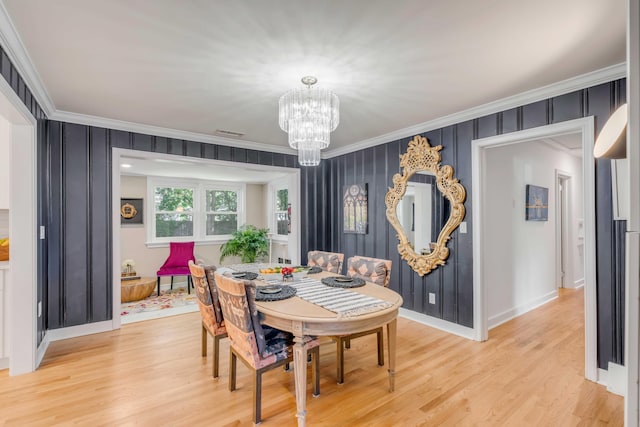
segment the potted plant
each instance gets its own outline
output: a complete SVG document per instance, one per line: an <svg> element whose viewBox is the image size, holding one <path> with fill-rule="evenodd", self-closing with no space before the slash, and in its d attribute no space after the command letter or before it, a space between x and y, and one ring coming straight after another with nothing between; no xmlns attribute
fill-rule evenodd
<svg viewBox="0 0 640 427"><path fill-rule="evenodd" d="M268 255L269 242L267 234L269 229L259 229L252 225L246 225L237 230L232 233L232 238L221 246L220 262L222 263L223 259L229 256L240 256L242 263L254 263L257 257Z"/></svg>

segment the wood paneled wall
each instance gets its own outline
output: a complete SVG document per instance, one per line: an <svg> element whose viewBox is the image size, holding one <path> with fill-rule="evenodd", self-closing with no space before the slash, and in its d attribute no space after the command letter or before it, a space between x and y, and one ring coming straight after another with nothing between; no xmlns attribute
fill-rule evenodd
<svg viewBox="0 0 640 427"><path fill-rule="evenodd" d="M49 328L53 329L112 319L112 280L111 179L111 153L113 147L193 157L286 167L297 167L296 156L173 139L54 121L49 121L47 131L47 152L42 154L47 160L50 191L49 198L50 208L48 250L49 255L47 316ZM303 191L301 203L304 209L308 209L307 192L315 193L322 187L321 176L309 175L310 168L301 178ZM317 217L315 212L302 212L302 231L308 228L308 219ZM311 235L302 241L302 247L306 254L307 241L316 242Z"/></svg>
<svg viewBox="0 0 640 427"><path fill-rule="evenodd" d="M442 162L453 166L457 177L467 190L466 209L467 235L455 231L449 243L450 256L446 264L424 277L415 274L398 255L395 231L386 221L384 197L392 182L393 174L400 172L399 156L406 151L410 137L327 160L322 163L326 173L328 212L319 225L329 232L323 246L308 245L312 248L344 253L346 258L357 255L389 259L393 262L391 287L402 294L406 308L468 327L473 327L473 287L472 220L471 147L472 140L594 115L597 135L609 116L625 99L625 80L619 80L482 117L425 133L432 145L442 145ZM597 236L598 353L600 368L606 368L609 360L621 363L624 346L623 340L624 310L624 226L612 218L610 160L600 158L596 162ZM341 199L341 187L355 183L369 183L369 233L365 235L342 234L343 217ZM436 293L436 304L428 304L428 293Z"/></svg>
<svg viewBox="0 0 640 427"><path fill-rule="evenodd" d="M446 265L422 278L414 273L397 255L397 238L385 218L384 197L393 174L399 171L399 155L406 151L409 137L324 161L318 167L301 169L301 250L305 261L307 250L316 249L344 252L346 257L358 254L393 260L392 287L403 295L406 308L468 327L473 327L473 276L471 202L471 140L593 115L597 134L612 112L625 98L625 80L619 80L424 133L432 144L443 144L442 162L454 166L456 175L467 189L467 234L454 233L449 243L450 257ZM46 311L38 321L38 344L46 330L111 319L111 189L110 148L115 147L237 162L290 167L298 167L295 156L173 139L46 120L46 116L4 51L0 51L0 72L37 120L38 162L38 222L48 227L47 239L38 243L38 300L42 301ZM609 160L597 160L596 164L597 230L598 357L600 367L606 368L608 360L621 364L624 347L624 223L612 219L610 189L611 181ZM367 235L342 234L342 186L352 183L369 183L369 231ZM428 304L427 296L431 291L437 296L435 305Z"/></svg>

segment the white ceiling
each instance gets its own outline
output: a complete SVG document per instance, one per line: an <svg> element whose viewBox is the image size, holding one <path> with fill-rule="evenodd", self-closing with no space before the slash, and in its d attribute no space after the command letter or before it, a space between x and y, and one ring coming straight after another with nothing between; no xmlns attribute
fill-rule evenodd
<svg viewBox="0 0 640 427"><path fill-rule="evenodd" d="M330 149L341 148L560 81L625 62L626 0L369 0L333 1L288 0L272 1L184 0L1 0L56 110L209 135L220 129L244 133L243 140L287 147L287 136L278 126L277 106L280 95L299 85L300 76L317 75L320 85L336 92L341 102L340 126L332 133Z"/></svg>
<svg viewBox="0 0 640 427"><path fill-rule="evenodd" d="M220 162L189 158L173 159L163 157L159 158L151 154L142 157L126 156L121 157L121 175L140 176L175 177L203 180L252 183L253 184L264 184L273 180L286 178L288 174L280 170L257 166L246 165L240 169L236 166L225 165Z"/></svg>

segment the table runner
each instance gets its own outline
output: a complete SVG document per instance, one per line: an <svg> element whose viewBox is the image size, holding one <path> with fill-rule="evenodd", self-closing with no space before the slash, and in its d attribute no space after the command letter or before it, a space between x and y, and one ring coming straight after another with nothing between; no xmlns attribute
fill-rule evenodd
<svg viewBox="0 0 640 427"><path fill-rule="evenodd" d="M317 279L309 278L305 278L298 281L286 283L296 289L296 296L338 314L339 316L346 317L356 316L381 310L392 306L391 303L383 300L346 289L330 287L323 284ZM282 283L280 280L266 281L271 284Z"/></svg>

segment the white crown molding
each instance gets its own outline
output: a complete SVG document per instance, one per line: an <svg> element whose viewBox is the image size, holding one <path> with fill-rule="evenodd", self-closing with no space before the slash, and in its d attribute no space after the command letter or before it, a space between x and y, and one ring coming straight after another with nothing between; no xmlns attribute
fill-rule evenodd
<svg viewBox="0 0 640 427"><path fill-rule="evenodd" d="M555 83L475 107L463 111L405 128L372 138L360 141L347 146L324 151L322 156L324 160L386 143L463 122L480 117L572 92L625 77L627 72L626 63L621 63Z"/></svg>
<svg viewBox="0 0 640 427"><path fill-rule="evenodd" d="M278 146L251 141L233 139L111 119L57 110L43 83L10 18L3 2L0 0L0 42L14 65L49 119L81 124L142 133L179 139L287 154L297 154L295 150L282 146ZM456 113L351 144L347 146L323 151L322 158L327 159L383 144L400 139L516 107L625 77L627 72L626 63L621 63L536 89L475 107Z"/></svg>
<svg viewBox="0 0 640 427"><path fill-rule="evenodd" d="M12 63L24 80L29 89L44 112L48 117L56 111L55 106L44 85L41 78L30 57L5 7L4 3L0 0L0 42Z"/></svg>
<svg viewBox="0 0 640 427"><path fill-rule="evenodd" d="M296 151L287 146L279 146L252 141L228 138L161 127L94 116L62 111L58 110L48 118L58 121L125 131L164 137L226 146L237 147L254 150L297 155Z"/></svg>

